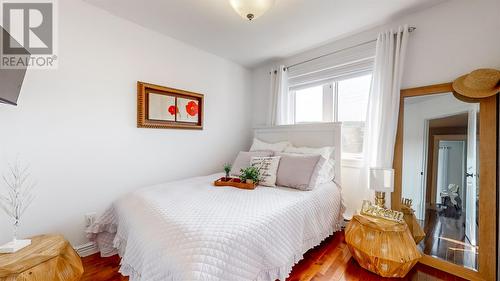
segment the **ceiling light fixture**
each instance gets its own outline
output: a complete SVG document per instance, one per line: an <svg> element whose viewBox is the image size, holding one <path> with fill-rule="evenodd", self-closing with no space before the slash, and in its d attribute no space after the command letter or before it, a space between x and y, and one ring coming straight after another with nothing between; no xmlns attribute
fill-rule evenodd
<svg viewBox="0 0 500 281"><path fill-rule="evenodd" d="M230 0L230 3L234 10L242 17L251 21L261 16L275 4L275 0Z"/></svg>

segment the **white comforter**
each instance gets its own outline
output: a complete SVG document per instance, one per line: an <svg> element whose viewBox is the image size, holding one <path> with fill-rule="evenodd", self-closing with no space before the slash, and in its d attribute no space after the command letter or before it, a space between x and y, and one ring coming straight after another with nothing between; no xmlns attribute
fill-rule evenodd
<svg viewBox="0 0 500 281"><path fill-rule="evenodd" d="M343 205L339 188L333 183L324 184L311 191L300 191L288 188L258 187L254 190L242 190L230 187L216 187L211 184L218 175L192 178L185 180L156 185L136 191L116 201L95 224L88 228L89 237L96 241L103 255L111 255L118 252L122 258L120 272L129 276L131 281L200 280L284 280L290 272L293 265L300 260L305 252L339 229L342 221Z"/></svg>

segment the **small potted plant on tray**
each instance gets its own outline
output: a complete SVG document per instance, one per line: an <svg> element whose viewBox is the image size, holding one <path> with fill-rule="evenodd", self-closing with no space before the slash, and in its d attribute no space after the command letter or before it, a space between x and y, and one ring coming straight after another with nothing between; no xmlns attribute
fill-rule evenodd
<svg viewBox="0 0 500 281"><path fill-rule="evenodd" d="M253 167L251 166L241 170L240 178L242 182L253 184L253 183L257 184L259 180L260 176L260 174L259 170L255 167Z"/></svg>
<svg viewBox="0 0 500 281"><path fill-rule="evenodd" d="M230 179L230 172L232 168L232 165L228 163L226 163L225 165L224 163L223 169L225 173L225 176L224 181L229 181Z"/></svg>

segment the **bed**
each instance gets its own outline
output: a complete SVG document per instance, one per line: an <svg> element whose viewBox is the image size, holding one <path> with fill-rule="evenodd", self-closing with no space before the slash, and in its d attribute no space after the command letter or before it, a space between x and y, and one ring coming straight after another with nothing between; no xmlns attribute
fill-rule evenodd
<svg viewBox="0 0 500 281"><path fill-rule="evenodd" d="M211 182L224 174L216 174L160 184L140 189L117 200L87 231L91 240L96 241L103 257L118 253L122 257L120 272L130 277L130 281L183 280L285 280L295 263L301 260L304 253L340 229L343 219L343 207L340 186L340 165L335 165L336 181L322 184L311 191L303 191L282 187L258 187L254 190L242 190L230 187L214 187ZM340 147L340 124L285 126L255 129L255 136L263 141L273 142L288 140L297 145ZM341 152L335 152L335 161L339 161Z"/></svg>

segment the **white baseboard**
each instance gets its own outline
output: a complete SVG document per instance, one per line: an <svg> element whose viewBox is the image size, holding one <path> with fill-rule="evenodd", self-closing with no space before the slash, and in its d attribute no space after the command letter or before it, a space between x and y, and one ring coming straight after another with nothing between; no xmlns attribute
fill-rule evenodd
<svg viewBox="0 0 500 281"><path fill-rule="evenodd" d="M93 254L98 253L98 249L96 243L94 242L89 242L78 246L74 246L75 250L80 257L85 257Z"/></svg>

